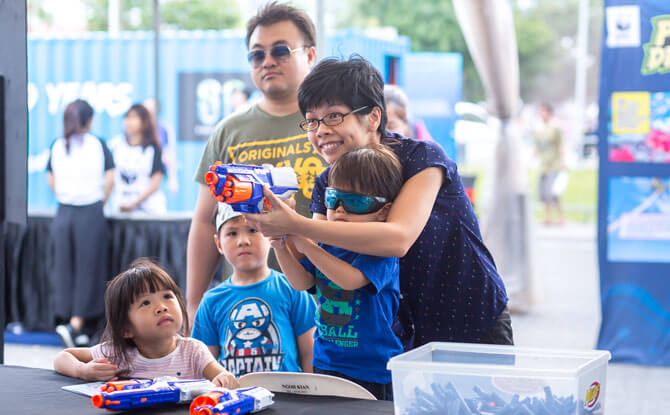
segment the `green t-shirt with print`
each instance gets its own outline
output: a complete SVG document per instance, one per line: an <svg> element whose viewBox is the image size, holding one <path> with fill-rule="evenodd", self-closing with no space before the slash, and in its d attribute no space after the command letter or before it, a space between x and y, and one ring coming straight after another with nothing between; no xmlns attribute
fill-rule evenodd
<svg viewBox="0 0 670 415"><path fill-rule="evenodd" d="M307 133L300 129L299 123L304 119L300 112L284 116L273 116L260 109L256 104L244 111L232 114L219 122L209 138L194 179L198 182L204 184L204 177L210 166L216 162L256 165L270 164L277 167L288 166L293 168L298 178L299 190L295 195L297 212L304 216L311 217L309 209L314 181L328 164L316 153L307 138Z"/></svg>
<svg viewBox="0 0 670 415"><path fill-rule="evenodd" d="M542 126L536 133L536 137L535 138L540 160L540 173L544 174L549 173L561 171L563 165L562 158L562 137L560 129L553 123L549 123Z"/></svg>

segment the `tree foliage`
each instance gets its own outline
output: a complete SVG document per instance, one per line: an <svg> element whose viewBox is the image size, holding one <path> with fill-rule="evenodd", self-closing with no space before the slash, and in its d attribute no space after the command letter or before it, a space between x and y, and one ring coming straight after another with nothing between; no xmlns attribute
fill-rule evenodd
<svg viewBox="0 0 670 415"><path fill-rule="evenodd" d="M192 30L225 29L242 27L241 15L237 1L233 0L171 0L173 1L160 1L161 27L176 29ZM120 21L121 30L151 30L153 26L153 1L147 0L120 0ZM89 30L108 30L108 0L85 0L89 13Z"/></svg>
<svg viewBox="0 0 670 415"><path fill-rule="evenodd" d="M352 0L348 15L343 15L338 23L339 27L374 27L391 26L396 28L399 34L410 38L413 51L452 52L462 53L463 60L464 96L470 100L480 100L483 96L483 89L455 15L451 1L413 0Z"/></svg>
<svg viewBox="0 0 670 415"><path fill-rule="evenodd" d="M577 30L578 0L560 0L552 1L540 0L523 10L515 7L515 29L518 47L522 98L527 101L558 98L545 93L564 95L573 89L570 82L574 82L574 59L570 50L563 50L561 39L568 38L574 40ZM455 15L451 1L417 0L350 0L349 14L342 16L338 23L339 27L371 27L392 26L397 28L399 34L410 37L413 51L460 52L463 57L464 99L474 101L484 99L483 88ZM591 50L598 50L602 0L591 1Z"/></svg>

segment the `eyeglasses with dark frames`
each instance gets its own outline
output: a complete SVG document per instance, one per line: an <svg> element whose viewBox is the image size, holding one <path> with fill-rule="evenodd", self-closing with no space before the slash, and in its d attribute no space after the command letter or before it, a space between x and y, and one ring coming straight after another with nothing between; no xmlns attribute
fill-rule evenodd
<svg viewBox="0 0 670 415"><path fill-rule="evenodd" d="M346 113L333 112L325 115L322 119L307 119L299 123L300 128L305 131L313 131L318 129L320 122L328 126L335 126L341 124L346 116L352 114L356 113L365 109L369 108L369 106L363 106Z"/></svg>
<svg viewBox="0 0 670 415"><path fill-rule="evenodd" d="M272 58L280 62L285 62L291 54L295 52L303 49L308 46L302 46L292 49L286 45L277 45L272 47L271 46L269 53ZM249 52L247 57L249 62L254 69L260 67L266 58L266 51L263 49L254 49Z"/></svg>

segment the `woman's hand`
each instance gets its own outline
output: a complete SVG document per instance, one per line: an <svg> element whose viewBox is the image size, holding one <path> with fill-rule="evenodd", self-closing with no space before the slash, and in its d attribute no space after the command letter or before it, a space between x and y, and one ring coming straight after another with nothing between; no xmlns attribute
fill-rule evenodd
<svg viewBox="0 0 670 415"><path fill-rule="evenodd" d="M136 209L138 205L137 203L133 203L129 204L120 206L120 211L123 212L130 212Z"/></svg>
<svg viewBox="0 0 670 415"><path fill-rule="evenodd" d="M263 191L265 197L270 203L271 207L270 211L257 214L245 213L243 214L247 221L261 231L264 236L272 238L282 237L289 234L295 230L297 222L300 220L301 216L294 210L296 201L292 198L283 201L276 196L268 187L264 186Z"/></svg>

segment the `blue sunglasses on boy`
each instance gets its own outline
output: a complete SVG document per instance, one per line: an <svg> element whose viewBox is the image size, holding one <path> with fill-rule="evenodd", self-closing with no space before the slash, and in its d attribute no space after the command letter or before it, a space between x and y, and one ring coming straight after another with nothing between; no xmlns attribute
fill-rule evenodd
<svg viewBox="0 0 670 415"><path fill-rule="evenodd" d="M331 187L327 187L325 191L325 205L327 209L337 209L341 204L348 213L357 214L366 214L375 212L381 209L389 201L383 197L362 195L354 193L343 192Z"/></svg>

